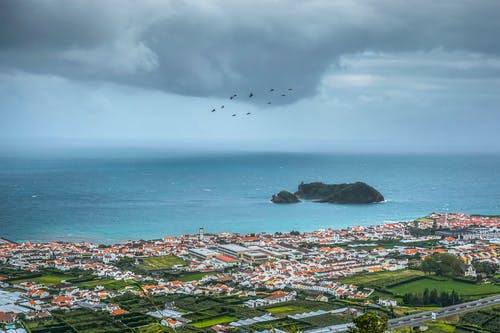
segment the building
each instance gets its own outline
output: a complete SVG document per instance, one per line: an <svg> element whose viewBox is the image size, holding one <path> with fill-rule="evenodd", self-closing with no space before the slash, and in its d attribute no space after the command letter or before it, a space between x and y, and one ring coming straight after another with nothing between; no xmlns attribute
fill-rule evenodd
<svg viewBox="0 0 500 333"><path fill-rule="evenodd" d="M220 253L206 248L192 248L188 250L188 251L190 255L197 257L203 260L210 259L220 255Z"/></svg>
<svg viewBox="0 0 500 333"><path fill-rule="evenodd" d="M172 328L176 328L182 325L183 323L179 321L172 318L164 318L161 322L162 325L167 326Z"/></svg>
<svg viewBox="0 0 500 333"><path fill-rule="evenodd" d="M267 262L269 258L269 255L265 253L258 251L249 251L241 254L241 258L245 261L253 263L257 263L259 264Z"/></svg>
<svg viewBox="0 0 500 333"><path fill-rule="evenodd" d="M378 304L382 306L391 307L395 307L397 304L396 300L390 299L381 298L378 300Z"/></svg>
<svg viewBox="0 0 500 333"><path fill-rule="evenodd" d="M475 269L473 265L462 264L462 268L465 277L471 277L476 278L477 276L476 270Z"/></svg>
<svg viewBox="0 0 500 333"><path fill-rule="evenodd" d="M9 313L4 312L0 312L0 324L12 324L16 322L17 320L17 314L12 312L7 312Z"/></svg>
<svg viewBox="0 0 500 333"><path fill-rule="evenodd" d="M274 304L292 301L295 300L297 294L295 291L291 292L287 292L279 290L274 292L269 296L265 298L261 299L252 299L247 301L243 303L246 307L253 308Z"/></svg>
<svg viewBox="0 0 500 333"><path fill-rule="evenodd" d="M204 228L202 227L200 228L199 229L199 241L203 241L204 239Z"/></svg>
<svg viewBox="0 0 500 333"><path fill-rule="evenodd" d="M234 258L242 259L243 254L246 252L251 251L247 248L236 244L223 244L218 246L218 250L223 254L227 255Z"/></svg>

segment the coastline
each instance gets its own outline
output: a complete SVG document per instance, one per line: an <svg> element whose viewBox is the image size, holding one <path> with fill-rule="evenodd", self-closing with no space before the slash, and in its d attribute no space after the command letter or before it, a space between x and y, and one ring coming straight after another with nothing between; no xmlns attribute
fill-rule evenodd
<svg viewBox="0 0 500 333"><path fill-rule="evenodd" d="M498 220L500 228L500 214L480 214L454 213L442 212L440 213L430 213L426 215L407 220L400 221L394 220L387 220L381 223L376 224L354 225L350 225L339 228L333 228L329 227L312 230L305 230L293 229L283 231L277 230L272 232L262 231L256 231L243 233L227 230L219 232L212 232L204 226L200 226L207 235L215 236L220 235L232 235L240 237L244 237L260 235L286 234L292 232L299 232L304 235L317 233L326 231L333 232L349 232L352 230L382 228L387 225L408 225L417 221L427 219L434 214L437 214L445 216L459 214L470 219L474 218L481 219L487 219ZM0 235L0 243L18 245L24 243L38 243L43 244L52 242L57 243L88 243L96 245L116 245L137 242L143 242L160 241L167 238L180 239L187 237L194 237L198 235L195 230L193 233L160 235L158 237L115 240L109 239L105 240L98 238L92 238L70 239L72 238L61 239L57 237L45 240L19 240L13 241ZM465 228L469 226L462 226Z"/></svg>

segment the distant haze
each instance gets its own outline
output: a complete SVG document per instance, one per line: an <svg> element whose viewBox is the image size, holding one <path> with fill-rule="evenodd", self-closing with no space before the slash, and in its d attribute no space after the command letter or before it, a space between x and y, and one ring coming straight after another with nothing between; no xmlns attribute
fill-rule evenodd
<svg viewBox="0 0 500 333"><path fill-rule="evenodd" d="M500 151L500 10L500 1L392 1L332 1L328 0L296 1L288 0L260 1L232 0L126 1L7 0L0 2L0 149L15 152L101 147L123 147L183 150L369 151L423 151L466 152Z"/></svg>

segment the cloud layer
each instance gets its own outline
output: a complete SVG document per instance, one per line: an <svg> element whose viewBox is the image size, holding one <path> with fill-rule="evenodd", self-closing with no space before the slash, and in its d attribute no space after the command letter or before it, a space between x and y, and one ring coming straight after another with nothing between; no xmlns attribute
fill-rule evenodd
<svg viewBox="0 0 500 333"><path fill-rule="evenodd" d="M336 1L324 0L302 1L237 1L195 0L173 1L96 1L34 0L30 1L0 1L0 70L6 72L19 70L43 75L50 74L83 81L106 81L160 90L175 94L209 97L226 97L233 93L255 91L257 98L270 87L281 89L294 88L295 94L281 101L287 103L316 94L319 85L328 71L339 66L339 59L345 55L361 53L367 50L392 53L417 51L424 52L437 49L447 52L466 52L498 59L500 51L500 21L497 16L500 11L500 1ZM367 78L358 77L361 85Z"/></svg>

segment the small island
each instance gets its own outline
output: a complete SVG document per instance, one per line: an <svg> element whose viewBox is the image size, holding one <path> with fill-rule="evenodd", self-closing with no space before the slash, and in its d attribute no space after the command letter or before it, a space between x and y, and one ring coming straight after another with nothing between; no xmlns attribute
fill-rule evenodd
<svg viewBox="0 0 500 333"><path fill-rule="evenodd" d="M288 191L282 191L277 194L274 194L271 199L272 203L283 204L297 203L301 202L298 197L294 194Z"/></svg>
<svg viewBox="0 0 500 333"><path fill-rule="evenodd" d="M272 197L271 201L274 203L295 203L300 202L300 199L310 200L314 200L318 202L325 203L354 204L363 204L380 202L384 201L383 195L373 187L363 182L348 183L342 184L326 184L319 182L306 183L302 182L298 187L297 192L293 193L286 191L282 191Z"/></svg>

